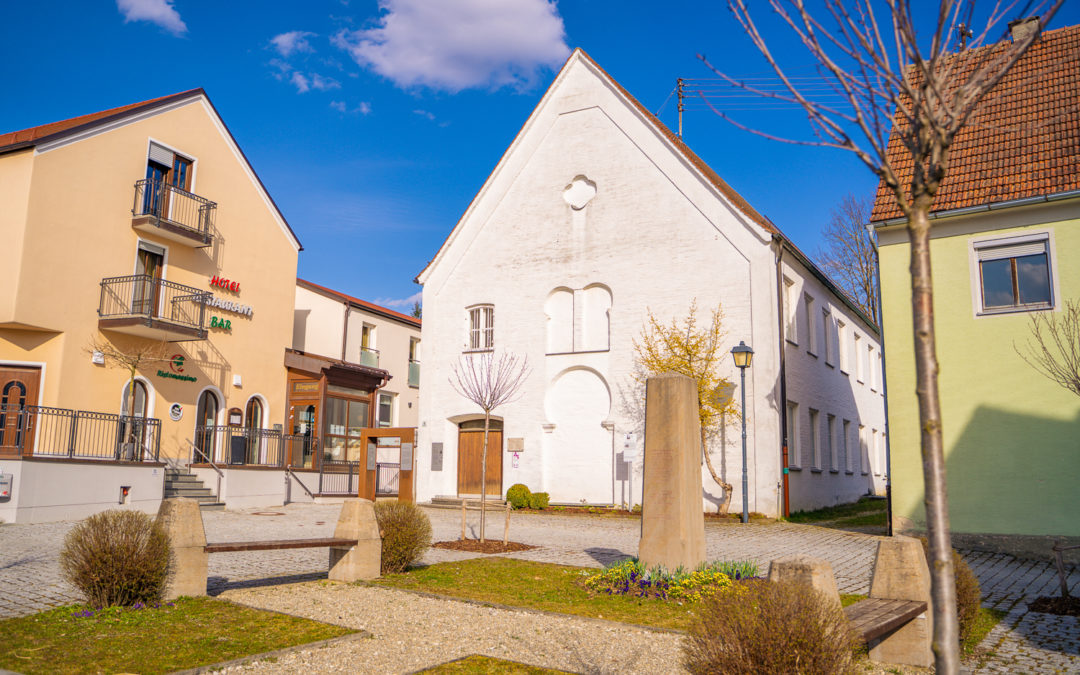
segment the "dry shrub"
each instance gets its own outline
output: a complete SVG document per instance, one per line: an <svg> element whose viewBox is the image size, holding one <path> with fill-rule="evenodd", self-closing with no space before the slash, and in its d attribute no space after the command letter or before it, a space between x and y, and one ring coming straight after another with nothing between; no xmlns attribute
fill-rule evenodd
<svg viewBox="0 0 1080 675"><path fill-rule="evenodd" d="M715 673L757 675L828 674L854 672L854 651L857 641L840 607L828 603L817 591L807 586L790 582L773 582L755 579L737 583L732 589L706 598L691 628L684 649L683 663L691 673Z"/></svg>
<svg viewBox="0 0 1080 675"><path fill-rule="evenodd" d="M161 600L169 574L171 550L165 530L150 515L134 510L110 510L93 515L75 526L66 536L60 556L61 568L65 578L83 593L90 605L98 607L154 603Z"/></svg>
<svg viewBox="0 0 1080 675"><path fill-rule="evenodd" d="M977 578L973 572L957 551L952 549L955 577L960 642L964 643L970 636L976 622L981 604L981 588ZM922 536L921 540L928 562L930 557L928 539Z"/></svg>
<svg viewBox="0 0 1080 675"><path fill-rule="evenodd" d="M432 528L428 516L413 503L394 501L381 501L375 503L374 508L378 526L382 536L382 549L381 574L400 573L421 559L432 543Z"/></svg>

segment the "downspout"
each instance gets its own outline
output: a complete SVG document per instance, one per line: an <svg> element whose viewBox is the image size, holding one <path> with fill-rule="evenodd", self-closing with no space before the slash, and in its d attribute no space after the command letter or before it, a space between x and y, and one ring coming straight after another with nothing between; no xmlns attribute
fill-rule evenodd
<svg viewBox="0 0 1080 675"><path fill-rule="evenodd" d="M347 344L348 322L350 314L351 306L350 302L345 302L344 322L343 329L343 335L341 353L341 359L343 362L347 362L346 354Z"/></svg>
<svg viewBox="0 0 1080 675"><path fill-rule="evenodd" d="M778 236L774 236L773 240L777 247L776 264L776 283L778 314L778 330L780 401L781 399L780 416L782 451L782 473L781 480L782 502L782 514L786 519L790 514L789 491L789 446L788 439L786 381L786 350L784 292L782 265L784 249L782 239Z"/></svg>
<svg viewBox="0 0 1080 675"><path fill-rule="evenodd" d="M885 420L884 425L886 458L886 472L887 536L893 537L893 508L891 492L891 435L889 425L889 403L887 389L885 337L884 337L880 258L874 225L866 225L875 255L875 263L877 307L878 316L873 318L877 321L879 335L881 362L882 393L884 401L884 408Z"/></svg>

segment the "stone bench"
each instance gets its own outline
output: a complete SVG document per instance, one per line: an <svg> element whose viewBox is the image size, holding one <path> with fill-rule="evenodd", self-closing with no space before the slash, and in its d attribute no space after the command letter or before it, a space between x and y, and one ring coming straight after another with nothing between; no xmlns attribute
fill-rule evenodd
<svg viewBox="0 0 1080 675"><path fill-rule="evenodd" d="M322 547L329 548L329 575L330 580L350 582L362 579L376 578L380 575L381 557L381 540L371 500L350 499L343 502L334 537L305 539L224 542L206 543L200 507L194 500L180 498L162 500L157 517L162 524L169 538L174 557L174 566L170 576L166 598L171 599L181 596L206 596L208 555L213 553L276 550Z"/></svg>
<svg viewBox="0 0 1080 675"><path fill-rule="evenodd" d="M844 609L845 614L860 638L868 645L870 660L885 663L929 667L933 665L932 640L932 617L928 610L930 606L930 578L928 565L920 541L909 537L880 538L876 553L869 597ZM785 580L809 585L839 608L840 599L831 567L827 561L799 555L771 561L769 580Z"/></svg>

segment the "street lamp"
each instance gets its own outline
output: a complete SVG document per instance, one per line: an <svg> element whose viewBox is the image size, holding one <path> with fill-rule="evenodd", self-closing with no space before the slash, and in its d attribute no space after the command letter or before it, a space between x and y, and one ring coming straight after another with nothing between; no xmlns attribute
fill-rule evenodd
<svg viewBox="0 0 1080 675"><path fill-rule="evenodd" d="M754 352L750 346L745 345L744 341L740 341L739 345L735 346L731 351L736 367L740 369L741 384L740 388L741 394L742 442L742 512L741 523L748 523L748 488L747 465L746 414L745 371L750 366Z"/></svg>

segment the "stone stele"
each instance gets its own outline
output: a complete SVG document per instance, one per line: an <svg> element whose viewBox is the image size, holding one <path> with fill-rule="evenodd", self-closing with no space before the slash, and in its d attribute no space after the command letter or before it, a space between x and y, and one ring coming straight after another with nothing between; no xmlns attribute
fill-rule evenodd
<svg viewBox="0 0 1080 675"><path fill-rule="evenodd" d="M681 565L691 570L705 560L704 516L702 502L700 431L695 383L690 377L673 373L648 378L646 389L646 411L641 534L638 558L649 568L659 564L671 571Z"/></svg>
<svg viewBox="0 0 1080 675"><path fill-rule="evenodd" d="M162 524L168 537L173 553L173 567L170 573L165 595L166 599L174 599L180 596L205 596L207 581L207 555L205 551L206 541L201 512L197 501L185 498L171 498L162 500L157 516L157 521Z"/></svg>
<svg viewBox="0 0 1080 675"><path fill-rule="evenodd" d="M346 538L356 541L355 545L349 548L331 547L329 555L329 579L337 581L352 582L357 580L379 578L381 570L381 550L382 542L372 502L365 499L348 499L343 503L334 535L335 538Z"/></svg>
<svg viewBox="0 0 1080 675"><path fill-rule="evenodd" d="M822 594L826 601L837 609L841 609L841 602L833 571L828 561L804 555L794 555L771 560L768 577L769 581L789 581L808 586Z"/></svg>
<svg viewBox="0 0 1080 675"><path fill-rule="evenodd" d="M871 580L869 598L924 601L931 606L931 585L929 569L921 542L913 538L902 536L880 539ZM934 663L932 648L932 613L927 611L893 632L869 644L869 656L871 660L884 663L931 667Z"/></svg>

